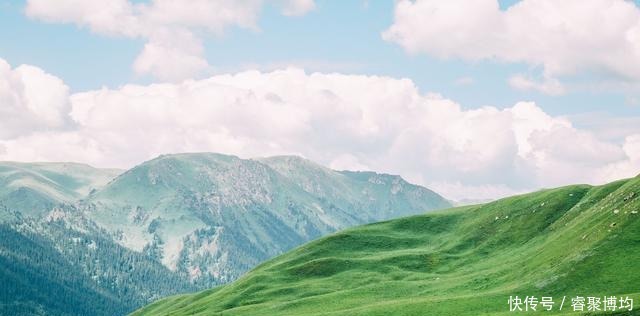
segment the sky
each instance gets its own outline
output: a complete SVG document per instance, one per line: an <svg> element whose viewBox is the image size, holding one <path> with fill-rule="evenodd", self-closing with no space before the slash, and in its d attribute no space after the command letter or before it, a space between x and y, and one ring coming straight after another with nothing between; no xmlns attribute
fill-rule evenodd
<svg viewBox="0 0 640 316"><path fill-rule="evenodd" d="M283 154L300 155L333 168L367 170L399 174L411 182L427 186L452 199L487 199L572 183L598 184L640 174L640 2L620 0L446 0L343 0L146 0L0 0L0 160L29 161L77 161L100 167L128 168L165 153L215 151L247 158Z"/></svg>

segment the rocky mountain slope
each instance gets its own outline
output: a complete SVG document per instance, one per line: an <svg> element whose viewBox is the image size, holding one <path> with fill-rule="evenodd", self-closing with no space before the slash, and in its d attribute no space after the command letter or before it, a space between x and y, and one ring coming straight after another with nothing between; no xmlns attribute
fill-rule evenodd
<svg viewBox="0 0 640 316"><path fill-rule="evenodd" d="M447 207L450 203L428 189L407 183L399 177L368 172L334 171L298 157L276 157L251 160L216 154L180 154L159 157L126 171L96 169L85 165L62 163L34 164L0 163L0 217L7 240L24 241L0 243L0 257L7 265L0 275L15 286L0 301L5 311L21 311L27 314L87 315L119 315L160 297L231 282L260 263L312 239L352 226ZM62 296L44 300L46 294L54 291ZM74 304L77 298L92 304Z"/></svg>
<svg viewBox="0 0 640 316"><path fill-rule="evenodd" d="M128 248L146 253L172 270L180 272L194 281L209 285L230 282L259 263L305 242L347 227L449 206L448 202L428 189L409 184L399 177L366 172L337 172L298 157L279 157L251 160L216 154L180 154L160 157L127 171L103 188L90 195L83 204L85 214L101 227L111 232L117 241Z"/></svg>

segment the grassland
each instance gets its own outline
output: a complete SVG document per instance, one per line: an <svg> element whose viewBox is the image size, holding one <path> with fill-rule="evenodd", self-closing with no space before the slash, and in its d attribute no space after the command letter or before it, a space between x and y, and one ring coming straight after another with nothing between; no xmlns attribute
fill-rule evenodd
<svg viewBox="0 0 640 316"><path fill-rule="evenodd" d="M640 308L640 180L636 178L596 187L579 185L547 190L504 199L483 205L463 207L363 226L343 231L310 243L262 264L234 283L199 293L166 298L137 311L133 315L458 315L511 315L507 301L510 296L552 296L556 302L554 311L531 313L579 315L565 304L563 312L557 310L562 297L589 296L630 296ZM637 314L636 310L619 315Z"/></svg>

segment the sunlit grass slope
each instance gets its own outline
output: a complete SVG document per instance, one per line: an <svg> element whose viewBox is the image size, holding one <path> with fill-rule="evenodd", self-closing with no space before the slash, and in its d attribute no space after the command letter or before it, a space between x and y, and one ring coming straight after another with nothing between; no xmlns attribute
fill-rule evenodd
<svg viewBox="0 0 640 316"><path fill-rule="evenodd" d="M636 178L597 187L578 185L549 190L508 198L484 205L457 208L349 229L305 245L261 265L234 283L218 288L194 294L167 298L137 311L134 315L446 315L510 315L507 301L510 295L551 296L556 300L556 310L563 296L630 296L640 310L640 185L640 179ZM578 315L565 306L563 312L569 315Z"/></svg>

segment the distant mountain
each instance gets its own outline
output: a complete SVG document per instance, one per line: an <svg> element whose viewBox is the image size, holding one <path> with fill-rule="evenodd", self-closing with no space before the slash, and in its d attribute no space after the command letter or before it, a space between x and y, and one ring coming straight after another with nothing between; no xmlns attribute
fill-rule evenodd
<svg viewBox="0 0 640 316"><path fill-rule="evenodd" d="M98 169L84 165L64 163L0 163L0 231L9 242L0 243L0 261L5 262L5 270L0 269L0 280L7 280L10 290L0 295L0 314L120 315L160 297L204 288L232 281L261 262L308 241L347 227L451 206L446 200L428 189L407 183L399 177L369 172L334 171L298 157L277 157L249 160L218 154L178 154L159 157L126 171Z"/></svg>
<svg viewBox="0 0 640 316"><path fill-rule="evenodd" d="M640 177L595 187L584 185L571 186L512 197L481 205L456 208L348 229L312 242L262 264L233 283L198 293L173 297L161 300L135 312L134 316L185 315L312 315L510 315L509 297L520 298L520 313L576 315L638 315L637 306L640 296ZM583 310L574 312L572 298L584 297ZM552 312L547 312L541 302L543 296L552 298ZM605 297L615 297L614 307L604 311ZM589 297L597 298L599 310L589 309ZM535 297L536 305L530 303L527 312L524 301L526 297Z"/></svg>
<svg viewBox="0 0 640 316"><path fill-rule="evenodd" d="M162 156L125 172L103 188L90 195L83 204L87 216L101 227L112 233L115 240L128 248L144 252L160 261L171 270L177 271L197 282L209 285L229 282L263 261L305 242L346 227L407 215L450 206L446 200L425 188L409 184L397 176L382 175L371 172L338 172L298 157L279 157L251 160L216 154L182 154Z"/></svg>
<svg viewBox="0 0 640 316"><path fill-rule="evenodd" d="M0 296L0 315L121 315L149 301L163 296L196 289L190 282L143 254L131 250L120 245L75 207L77 201L105 185L123 171L111 169L97 169L86 165L70 163L10 163L0 163L0 242L0 276L3 286Z"/></svg>
<svg viewBox="0 0 640 316"><path fill-rule="evenodd" d="M42 216L56 206L62 203L72 203L85 196L93 190L100 188L124 171L115 169L97 169L84 164L68 163L32 163L0 162L0 205L26 215Z"/></svg>

